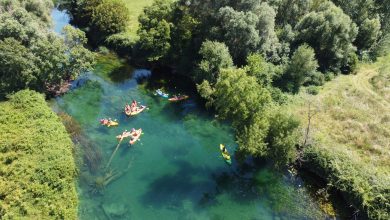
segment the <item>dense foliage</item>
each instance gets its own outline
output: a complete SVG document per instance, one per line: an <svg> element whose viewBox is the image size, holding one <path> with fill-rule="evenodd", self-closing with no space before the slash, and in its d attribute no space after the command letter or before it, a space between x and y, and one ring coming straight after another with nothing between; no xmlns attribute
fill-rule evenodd
<svg viewBox="0 0 390 220"><path fill-rule="evenodd" d="M30 88L39 91L44 92L55 86L60 85L63 81L73 78L92 67L93 57L91 52L83 47L88 42L83 32L70 26L64 27L64 37L59 36L50 30L50 24L40 19L35 15L43 10L38 6L34 12L34 7L30 6L24 1L25 6L29 11L15 1L6 2L0 2L0 10L4 13L0 13L0 77L1 81L0 86L0 98L4 97L8 94L23 89Z"/></svg>
<svg viewBox="0 0 390 220"><path fill-rule="evenodd" d="M87 32L89 38L93 44L98 44L103 43L105 39L111 36L111 35L121 33L125 31L129 22L129 17L128 10L126 6L122 0L67 0L62 3L62 7L65 7L71 14L73 23L77 24L77 26L83 29Z"/></svg>
<svg viewBox="0 0 390 220"><path fill-rule="evenodd" d="M0 103L0 176L0 219L77 219L77 197L75 183L76 168L72 153L73 149L73 144L63 125L57 116L47 105L43 96L30 90L25 90L12 95L8 101Z"/></svg>

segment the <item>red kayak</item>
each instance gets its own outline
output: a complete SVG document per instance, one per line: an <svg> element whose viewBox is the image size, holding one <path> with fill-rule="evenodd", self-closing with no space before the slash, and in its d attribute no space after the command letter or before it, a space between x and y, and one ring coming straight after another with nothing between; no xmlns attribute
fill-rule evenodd
<svg viewBox="0 0 390 220"><path fill-rule="evenodd" d="M190 97L186 95L183 95L179 96L175 96L172 98L167 99L172 102L175 102L185 100L189 98Z"/></svg>

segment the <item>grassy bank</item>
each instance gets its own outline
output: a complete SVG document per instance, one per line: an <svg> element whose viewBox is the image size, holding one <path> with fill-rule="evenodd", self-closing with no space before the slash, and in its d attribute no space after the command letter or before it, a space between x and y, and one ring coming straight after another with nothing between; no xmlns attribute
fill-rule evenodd
<svg viewBox="0 0 390 220"><path fill-rule="evenodd" d="M130 20L128 30L127 32L129 33L131 37L136 38L138 37L136 31L137 33L139 23L138 22L138 17L142 12L144 7L150 5L151 5L154 0L123 0L125 3L129 11Z"/></svg>
<svg viewBox="0 0 390 220"><path fill-rule="evenodd" d="M0 199L0 219L77 219L77 197L75 185L76 168L72 153L73 144L60 120L47 105L42 95L32 91L24 90L13 95L8 101L0 103Z"/></svg>
<svg viewBox="0 0 390 220"><path fill-rule="evenodd" d="M312 147L306 148L304 156L313 171L326 178L331 186L335 187L345 194L349 201L373 219L390 219L390 213L390 101L389 97L390 73L390 55L373 64L362 64L356 75L341 76L326 84L316 96L311 96L301 93L293 102L291 108L302 120L303 131L307 125L308 113L308 103L311 102L313 116L311 121L309 142Z"/></svg>

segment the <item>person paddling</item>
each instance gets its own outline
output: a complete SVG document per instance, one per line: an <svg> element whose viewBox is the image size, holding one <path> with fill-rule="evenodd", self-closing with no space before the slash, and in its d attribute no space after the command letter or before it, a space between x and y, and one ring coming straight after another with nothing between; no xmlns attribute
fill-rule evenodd
<svg viewBox="0 0 390 220"><path fill-rule="evenodd" d="M131 104L131 110L130 108L131 112L133 112L137 110L137 104L136 100L133 100Z"/></svg>

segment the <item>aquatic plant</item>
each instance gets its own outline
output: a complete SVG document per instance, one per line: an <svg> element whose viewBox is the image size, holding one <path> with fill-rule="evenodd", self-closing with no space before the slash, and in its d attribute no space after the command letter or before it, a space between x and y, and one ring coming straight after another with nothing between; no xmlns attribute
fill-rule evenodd
<svg viewBox="0 0 390 220"><path fill-rule="evenodd" d="M79 145L81 146L83 155L84 163L87 166L91 173L96 173L99 169L101 166L102 158L102 154L99 148L93 143L85 137L81 137L79 140Z"/></svg>
<svg viewBox="0 0 390 220"><path fill-rule="evenodd" d="M81 135L82 131L80 124L71 116L68 114L64 112L59 112L57 115L59 116L66 129L68 133L72 138L73 142L74 141Z"/></svg>
<svg viewBox="0 0 390 220"><path fill-rule="evenodd" d="M95 177L90 185L90 192L93 194L103 194L104 191L107 186L108 185L113 181L120 177L123 173L124 172L118 172L114 170L111 169L101 175L99 175Z"/></svg>

